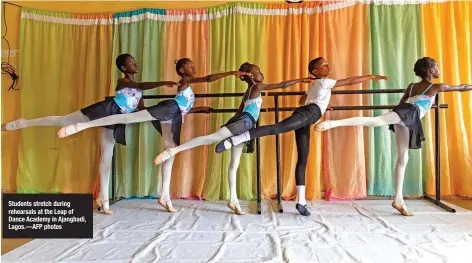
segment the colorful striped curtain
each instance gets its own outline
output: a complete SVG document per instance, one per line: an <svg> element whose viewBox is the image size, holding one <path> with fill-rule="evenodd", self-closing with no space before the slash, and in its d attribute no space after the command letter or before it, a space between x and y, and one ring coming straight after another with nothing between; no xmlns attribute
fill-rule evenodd
<svg viewBox="0 0 472 263"><path fill-rule="evenodd" d="M178 80L173 60L187 56L196 63L198 75L235 70L245 61L259 65L268 84L308 76L308 61L322 55L333 65L332 77L337 79L366 74L384 74L392 79L386 83L366 83L341 89L388 89L405 88L411 82L418 81L413 72L414 61L423 56L430 56L438 60L442 73L442 81L452 84L472 83L472 36L470 32L472 4L468 2L372 4L352 1L320 1L289 5L239 3L204 9L180 10L145 9L115 14L101 20L93 20L93 15L72 19L76 15L52 13L24 8L22 19L22 56L20 72L22 79L22 115L27 118L68 113L99 100L112 93L118 74L113 60L119 53L131 53L141 66L138 81ZM392 195L394 191L394 167L396 155L394 135L385 127L372 128L348 127L321 133L312 131L307 176L307 196L310 200L325 197L330 200L362 198L368 195ZM55 128L32 128L22 131L18 172L18 191L57 192L92 191L96 168L98 145L97 131L91 130L65 140L55 140ZM442 188L445 195L472 196L471 171L472 123L472 93L440 94L442 103L449 103L449 109L441 110ZM159 169L152 164L153 157L162 150L161 138L149 122L127 126L128 146L117 146L118 196L131 197L156 196ZM227 175L230 153L216 155L212 144L179 154L174 164L170 195L179 198L197 197L209 200L228 198ZM430 114L423 120L427 140L421 150L411 150L404 188L404 195L417 196L425 192L434 193L434 117ZM283 198L292 199L295 195L294 168L297 160L294 136L293 132L281 135L281 165ZM183 127L181 141L214 132L230 118L233 114L193 114L188 116ZM276 192L275 137L261 138L262 159L262 195L273 197ZM238 195L243 199L255 200L256 186L255 154L243 154L238 174ZM402 94L382 94L378 95L333 95L331 105L378 105L398 103ZM232 76L209 84L194 85L197 93L224 92L244 92L246 85ZM197 104L219 108L237 108L242 98L197 99ZM358 116L377 116L387 111L329 111L323 119L337 119ZM298 97L280 97L280 107L298 107ZM261 113L261 124L274 123L274 113ZM175 89L159 88L145 94L175 94ZM264 97L263 107L274 107L273 97ZM308 86L300 84L285 91L304 91ZM76 178L79 184L68 184L66 178ZM32 95L31 89L41 90L43 95ZM279 120L290 116L291 112L283 112ZM147 100L146 105L156 104L158 100ZM97 30L86 36L84 30ZM88 21L83 25L77 25L78 21ZM49 67L41 66L47 60ZM42 176L42 182L33 179Z"/></svg>
<svg viewBox="0 0 472 263"><path fill-rule="evenodd" d="M79 14L59 13L23 8L20 32L20 49L22 53L20 57L21 97L21 116L27 119L59 115L66 115L101 100L109 93L111 58L113 43L113 20L111 14ZM98 180L98 160L100 148L98 130L91 130L63 139L56 139L56 127L40 127L20 130L21 135L18 156L17 191L21 193L50 192L74 192L79 193L94 192L95 184Z"/></svg>
<svg viewBox="0 0 472 263"><path fill-rule="evenodd" d="M199 75L208 75L208 21L196 18L206 16L206 10L173 10L169 12L159 9L142 9L137 11L120 13L115 14L114 49L114 57L122 53L129 53L136 57L141 67L139 80L144 81L172 80L177 82L180 77L176 74L174 60L184 57L189 57L194 61ZM161 136L154 128L150 122L139 124L127 125L127 146L119 146L117 152L117 183L117 196L157 196L157 184L160 171L153 163L155 155L163 149ZM202 160L199 156L207 156L207 147L201 147L192 151L188 151L178 155L174 163L173 175L171 183L171 195L181 197L200 197L205 180L206 168L206 157ZM186 141L197 136L202 136L209 132L209 117L198 114L192 114L185 117L185 122L182 127L181 140ZM162 87L157 89L146 91L145 95L158 94L176 94L175 88ZM208 88L206 84L198 84L193 86L195 93L208 93ZM207 105L210 101L197 99L195 106ZM145 100L145 105L149 106L157 104L159 100ZM119 71L114 69L115 76L119 75ZM198 128L193 125L198 124Z"/></svg>

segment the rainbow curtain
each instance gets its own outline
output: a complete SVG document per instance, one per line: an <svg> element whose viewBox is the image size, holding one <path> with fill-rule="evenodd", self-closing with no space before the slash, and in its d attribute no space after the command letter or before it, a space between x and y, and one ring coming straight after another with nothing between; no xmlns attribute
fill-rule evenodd
<svg viewBox="0 0 472 263"><path fill-rule="evenodd" d="M101 100L109 94L113 39L113 16L109 14L67 14L22 8L20 35L20 49L22 53L20 57L21 95L21 115L28 119L49 116L66 115ZM16 173L9 176L16 176L17 191L23 193L60 192L75 192L82 193L93 192L97 185L98 159L100 148L98 130L87 131L75 137L62 140L56 138L57 127L42 127L40 128L30 128L15 132L19 138L18 165ZM10 149L2 149L4 154Z"/></svg>
<svg viewBox="0 0 472 263"><path fill-rule="evenodd" d="M114 66L114 58L121 53L130 53L137 59L141 70L137 77L138 81L178 80L173 60L187 56L195 62L198 75L234 70L247 61L259 65L266 78L266 84L308 76L308 61L322 55L332 64L332 78L338 79L365 74L384 74L392 79L386 83L365 83L340 89L384 89L405 88L410 82L418 81L413 72L414 62L423 55L437 59L442 72L441 81L452 84L472 83L472 4L467 2L452 2L379 4L350 1L323 1L289 5L276 4L234 3L206 9L176 10L148 9L105 15L80 15L48 12L24 8L22 12L20 74L22 78L22 96L21 115L26 118L54 115L64 115L96 102L113 93L119 73ZM311 132L310 152L307 174L307 199L318 199L325 195L328 200L361 198L369 195L389 196L395 192L393 171L396 155L394 134L385 127L372 128L351 127L335 129L326 133ZM30 128L21 131L18 167L16 175L18 192L92 192L97 181L98 133L92 130L61 140L55 139L55 128ZM446 195L472 196L472 168L472 92L440 94L441 102L449 104L449 109L441 111L442 193ZM159 168L152 164L153 157L162 150L161 139L150 123L127 125L127 146L117 146L117 195L127 197L157 196ZM228 198L227 171L231 154L216 155L212 144L179 154L174 164L170 195L177 198L203 198L209 200ZM423 121L427 140L421 150L411 150L404 188L404 195L420 196L424 191L434 194L434 119L430 113ZM296 192L294 173L297 156L294 136L293 132L281 135L282 187L284 200L294 198ZM230 118L231 114L192 114L187 117L183 127L181 141L214 132ZM261 138L262 162L262 192L265 197L276 194L275 137ZM256 198L256 155L243 153L238 173L238 194L241 199L252 200ZM381 105L398 103L402 94L380 94L376 95L333 95L331 105ZM232 76L212 83L195 85L195 93L226 92L244 92L246 85ZM197 106L210 106L216 108L238 108L241 98L197 99ZM326 113L323 119L338 119L356 116L378 116L387 110L371 111L334 111ZM279 102L281 107L297 107L298 97L282 97ZM274 113L261 113L261 124L274 123ZM145 94L174 94L175 89L159 88ZM264 97L263 107L274 107L273 97ZM306 91L307 86L300 84L285 91ZM155 104L158 100L146 100L146 106ZM283 112L281 118L289 117L291 113Z"/></svg>

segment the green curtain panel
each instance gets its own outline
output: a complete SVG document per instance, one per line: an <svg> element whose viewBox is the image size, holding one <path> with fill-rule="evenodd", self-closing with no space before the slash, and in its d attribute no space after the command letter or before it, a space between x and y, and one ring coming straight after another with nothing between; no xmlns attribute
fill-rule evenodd
<svg viewBox="0 0 472 263"><path fill-rule="evenodd" d="M417 59L424 56L424 51L422 34L421 7L417 5L369 5L371 49L371 71L375 74L384 74L391 78L390 82L372 83L372 89L406 88L408 84L419 80L413 72L413 66ZM394 194L394 171L396 156L395 134L386 127L387 126L371 128L370 139L370 151L368 189L368 195L390 196ZM423 194L422 177L422 157L421 150L410 150L408 163L405 174L404 189L404 195L419 196ZM372 96L373 105L397 105L403 94L377 94ZM387 112L387 110L373 110L374 116L378 116Z"/></svg>
<svg viewBox="0 0 472 263"><path fill-rule="evenodd" d="M236 4L208 9L209 16L216 16L223 13L233 11L232 15L210 20L210 72L220 72L238 70L241 64L245 62L255 63L262 68L265 31L265 17L261 15L249 15L234 12L235 8L263 8L261 4ZM214 151L214 147L209 147L208 173L203 192L203 197L208 200L223 199L229 199L228 180L227 176L231 153L228 151L221 155L217 155ZM237 179L237 188L239 199L252 200L256 198L256 155L243 153L240 163ZM246 83L234 77L229 77L211 84L209 89L213 92L245 92L247 87ZM212 100L211 106L215 108L238 108L242 98L216 98ZM234 114L219 114L212 118L211 130L215 131L230 119Z"/></svg>
<svg viewBox="0 0 472 263"><path fill-rule="evenodd" d="M162 79L162 61L165 50L163 46L164 32L164 22L153 18L166 14L164 9L142 9L138 11L118 13L114 15L115 19L113 45L113 60L121 53L128 53L134 56L140 66L139 72L136 76L136 81L157 81ZM162 138L149 121L127 125L126 132L127 146L116 145L116 156L117 196L132 197L157 196L157 189L158 175L160 171L159 167L153 164L154 156L161 150ZM114 76L112 80L114 85L121 74L115 66L113 70ZM161 94L160 88L143 92L147 95L154 95ZM157 104L159 100L147 99L144 106L149 106Z"/></svg>

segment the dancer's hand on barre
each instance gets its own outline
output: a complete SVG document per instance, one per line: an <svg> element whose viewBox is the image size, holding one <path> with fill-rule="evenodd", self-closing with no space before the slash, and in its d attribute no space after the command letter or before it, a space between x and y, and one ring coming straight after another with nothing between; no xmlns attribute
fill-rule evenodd
<svg viewBox="0 0 472 263"><path fill-rule="evenodd" d="M327 107L327 110L332 111L335 109L331 106L329 104Z"/></svg>
<svg viewBox="0 0 472 263"><path fill-rule="evenodd" d="M190 110L190 113L204 113L208 114L212 112L213 108L204 106L200 106L202 107L195 107Z"/></svg>

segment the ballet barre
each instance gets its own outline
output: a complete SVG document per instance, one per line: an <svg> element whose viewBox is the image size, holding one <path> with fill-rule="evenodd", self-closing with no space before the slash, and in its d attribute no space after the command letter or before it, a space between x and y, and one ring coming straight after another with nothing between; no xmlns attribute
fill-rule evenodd
<svg viewBox="0 0 472 263"><path fill-rule="evenodd" d="M439 104L439 93L436 97L435 104L431 107L435 109L435 141L436 145L435 154L435 165L436 171L435 175L436 193L435 198L424 193L424 198L438 206L450 212L457 212L453 208L441 202L440 195L440 148L439 109L444 108L448 108L448 104ZM305 94L305 92L262 92L262 96L266 96L273 97L274 101L274 108L262 108L260 112L274 112L275 118L275 122L279 123L280 112L292 112L298 107L279 107L279 98L282 96L299 96ZM280 146L280 136L276 134L276 170L277 192L277 208L280 213L283 213L283 208L281 200L281 189ZM331 95L368 94L377 94L400 93L404 93L406 89L380 89L376 90L333 90ZM261 189L260 146L260 138L256 139L256 155L257 207L257 213L261 215ZM330 106L331 110L373 110L392 109L397 105L380 105L376 106ZM116 150L114 147L112 162L112 197L109 204L113 204L124 198L116 198ZM203 94L195 94L195 98L214 98L241 97L246 93L217 93ZM142 99L167 99L174 98L175 94L169 95L145 95ZM232 113L237 112L237 109L225 109L212 109L210 113ZM255 125L259 127L259 119ZM105 98L113 98L111 95Z"/></svg>

